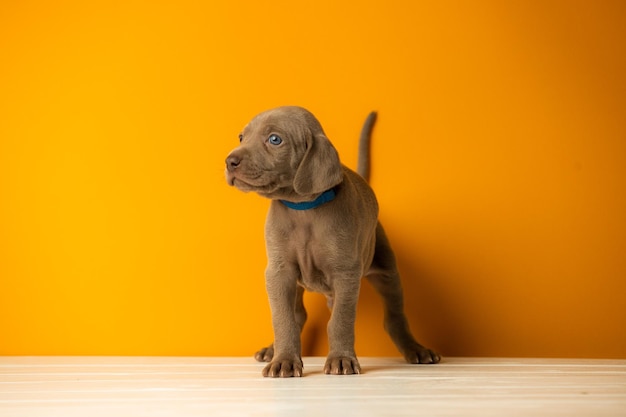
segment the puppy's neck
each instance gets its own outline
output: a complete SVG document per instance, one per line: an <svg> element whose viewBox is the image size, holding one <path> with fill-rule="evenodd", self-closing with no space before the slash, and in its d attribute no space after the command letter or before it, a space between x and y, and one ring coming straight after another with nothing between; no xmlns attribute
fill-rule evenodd
<svg viewBox="0 0 626 417"><path fill-rule="evenodd" d="M314 209L335 199L336 195L336 186L320 194L318 197L311 201L293 202L285 200L279 200L282 204L291 209L300 211Z"/></svg>

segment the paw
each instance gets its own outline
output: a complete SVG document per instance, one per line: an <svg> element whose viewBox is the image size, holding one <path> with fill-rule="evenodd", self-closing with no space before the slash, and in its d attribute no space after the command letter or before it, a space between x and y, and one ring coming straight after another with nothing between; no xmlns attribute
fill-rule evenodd
<svg viewBox="0 0 626 417"><path fill-rule="evenodd" d="M270 377L274 378L279 377L302 377L303 364L300 358L292 360L274 360L271 362L263 369L262 374L265 377Z"/></svg>
<svg viewBox="0 0 626 417"><path fill-rule="evenodd" d="M326 361L324 368L324 374L340 375L344 375L361 374L361 368L359 363L356 357L352 356L353 357L343 356L331 357L329 356Z"/></svg>
<svg viewBox="0 0 626 417"><path fill-rule="evenodd" d="M255 353L254 358L259 362L271 362L273 358L274 354L273 344L261 349Z"/></svg>
<svg viewBox="0 0 626 417"><path fill-rule="evenodd" d="M404 352L404 356L407 362L413 364L434 364L439 363L441 359L440 355L433 351L420 345L418 345Z"/></svg>

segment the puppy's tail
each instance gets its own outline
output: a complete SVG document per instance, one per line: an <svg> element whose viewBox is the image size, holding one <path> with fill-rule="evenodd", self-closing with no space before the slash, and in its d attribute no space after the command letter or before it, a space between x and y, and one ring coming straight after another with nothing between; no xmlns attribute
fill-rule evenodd
<svg viewBox="0 0 626 417"><path fill-rule="evenodd" d="M358 158L357 171L365 180L369 182L370 170L370 164L371 160L370 155L370 147L372 131L377 118L377 112L371 112L367 117L362 128L360 137L359 146Z"/></svg>

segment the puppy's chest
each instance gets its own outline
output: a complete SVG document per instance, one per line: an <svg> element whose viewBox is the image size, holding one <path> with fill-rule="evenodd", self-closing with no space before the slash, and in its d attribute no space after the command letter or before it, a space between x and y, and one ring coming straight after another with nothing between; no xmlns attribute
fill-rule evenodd
<svg viewBox="0 0 626 417"><path fill-rule="evenodd" d="M290 253L290 258L297 263L300 274L298 280L299 284L310 291L328 293L332 291L332 266L337 255L337 244L333 236L313 228L302 226L293 229L290 234L287 240L288 250Z"/></svg>
<svg viewBox="0 0 626 417"><path fill-rule="evenodd" d="M331 278L329 272L322 262L321 262L310 252L305 251L298 253L297 259L300 275L297 279L299 284L309 291L324 293L328 293L332 291Z"/></svg>

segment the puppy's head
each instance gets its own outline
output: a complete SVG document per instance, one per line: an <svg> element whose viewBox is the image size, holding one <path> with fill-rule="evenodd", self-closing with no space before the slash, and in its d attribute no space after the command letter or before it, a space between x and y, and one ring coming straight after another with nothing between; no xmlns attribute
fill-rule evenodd
<svg viewBox="0 0 626 417"><path fill-rule="evenodd" d="M239 136L240 145L231 152L226 159L226 179L229 184L245 192L253 191L262 196L273 199L284 199L295 202L312 200L318 195L340 183L344 177L337 152L326 136L318 120L308 111L299 107L288 106L265 111L251 120Z"/></svg>

